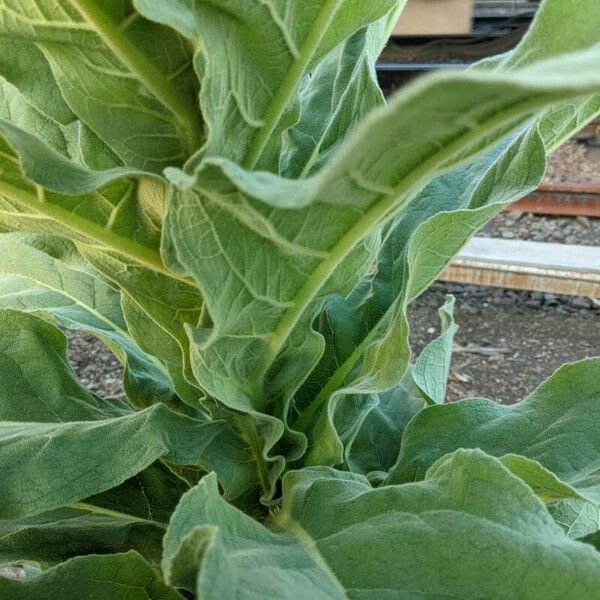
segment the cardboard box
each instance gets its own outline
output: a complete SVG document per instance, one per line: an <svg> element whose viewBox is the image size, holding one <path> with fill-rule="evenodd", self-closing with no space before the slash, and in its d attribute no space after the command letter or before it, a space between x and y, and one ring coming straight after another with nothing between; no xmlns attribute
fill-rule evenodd
<svg viewBox="0 0 600 600"><path fill-rule="evenodd" d="M409 0L393 33L394 35L409 36L464 35L471 32L473 15L473 0Z"/></svg>

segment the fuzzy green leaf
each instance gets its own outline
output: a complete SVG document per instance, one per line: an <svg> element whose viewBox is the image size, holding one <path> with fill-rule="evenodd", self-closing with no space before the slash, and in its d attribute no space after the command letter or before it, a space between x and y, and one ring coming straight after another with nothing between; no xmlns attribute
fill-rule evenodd
<svg viewBox="0 0 600 600"><path fill-rule="evenodd" d="M330 292L349 294L373 260L383 224L406 207L434 176L499 143L511 131L529 122L532 116L566 98L576 98L594 89L593 75L570 77L576 66L597 64L593 50L548 64L535 65L521 71L485 73L443 74L432 78L399 95L388 109L375 113L329 165L311 178L298 182L263 173L248 173L227 160L206 160L192 182L189 177L170 173L181 184L195 186L174 196L166 227L167 246L174 249L177 260L197 279L215 328L192 331L194 346L192 365L198 382L210 394L234 410L273 412L275 402L288 406L290 393L299 387L323 352L322 340L310 326ZM399 339L398 350L383 357L372 348L373 369L401 377L405 368L397 355L407 363L406 331L397 330L387 342ZM412 284L416 295L437 273L424 267ZM469 235L470 219L442 262L443 266ZM482 223L500 209L496 206L483 208L472 217ZM452 216L437 235L452 236ZM365 392L375 390L368 372L363 379ZM431 245L431 252L440 252L439 236ZM397 380L376 390L397 386ZM455 112L464 116L456 121Z"/></svg>
<svg viewBox="0 0 600 600"><path fill-rule="evenodd" d="M493 458L478 451L460 451L441 460L428 471L425 481L409 485L372 488L362 476L320 468L289 473L284 480L283 505L268 529L227 504L219 496L215 478L208 477L184 496L171 522L165 540L164 569L169 582L195 591L202 598L224 598L234 594L240 598L346 598L483 597L487 598L514 597L535 600L550 596L594 599L600 582L600 555L590 547L568 539L530 489Z"/></svg>
<svg viewBox="0 0 600 600"><path fill-rule="evenodd" d="M14 234L0 235L0 307L4 308L49 315L65 327L89 332L106 341L122 358L126 366L125 377L125 389L131 401L138 406L147 406L156 401L170 401L175 391L163 367L156 359L145 353L138 347L128 332L121 308L119 294L92 273L86 271L79 265L72 246L53 239L27 239Z"/></svg>
<svg viewBox="0 0 600 600"><path fill-rule="evenodd" d="M23 561L34 562L44 569L79 555L116 553L133 549L139 552L155 566L159 566L162 554L162 538L168 521L180 497L189 487L161 463L156 463L121 485L104 493L60 509L15 521L0 521L0 564L13 564Z"/></svg>
<svg viewBox="0 0 600 600"><path fill-rule="evenodd" d="M504 406L485 399L469 399L447 405L428 407L416 416L404 432L401 451L397 463L390 473L388 482L395 483L419 480L438 458L457 448L476 447L496 456L517 454L537 462L582 496L597 505L600 501L600 457L598 453L600 438L594 423L600 410L600 359L588 359L562 368L521 402L513 406ZM570 500L568 506L557 506L557 520L573 531L573 535L584 535L597 526L597 521L588 513L599 514L596 508L586 507L585 502ZM585 521L576 525L577 520Z"/></svg>
<svg viewBox="0 0 600 600"><path fill-rule="evenodd" d="M123 165L156 173L167 166L183 162L200 144L199 108L196 101L197 83L191 67L191 53L176 32L145 20L136 15L129 0L121 0L102 5L94 0L65 1L33 0L25 4L14 0L9 0L0 7L0 35L5 38L35 43L50 67L55 83L73 114L71 121L81 120L113 150ZM27 134L37 134L35 127L17 121L21 115L16 111L3 123L2 132L23 157L34 151ZM50 182L58 180L49 170L44 175L39 156L33 165L38 183L55 188ZM53 142L50 147L66 159L77 158L62 145ZM70 190L67 182L60 184L62 190L76 193L83 190L73 177ZM56 138L65 137L63 129L71 124L56 122ZM85 169L86 165L74 160L73 168ZM21 104L19 110L28 110L29 104Z"/></svg>
<svg viewBox="0 0 600 600"><path fill-rule="evenodd" d="M233 0L217 0L193 2L178 0L166 4L155 0L134 0L138 10L147 17L172 27L202 46L202 53L197 53L196 70L202 74L201 107L209 132L207 145L203 150L202 155L224 157L240 162L250 169L256 166L277 172L282 132L297 121L299 91L303 78L316 68L326 55L362 27L386 15L396 6L396 0L372 0L367 3L356 0L305 0L291 4L283 0L256 3ZM384 43L385 32L381 29L379 47Z"/></svg>
<svg viewBox="0 0 600 600"><path fill-rule="evenodd" d="M17 519L56 509L113 488L142 471L161 458L183 465L218 472L230 497L238 497L258 486L256 470L250 459L249 450L239 438L231 417L209 419L199 413L193 418L176 413L161 403L137 413L120 400L102 400L81 388L67 362L65 340L58 330L33 316L11 311L0 311L0 371L2 375L0 387L0 462L4 475L0 483L0 519Z"/></svg>

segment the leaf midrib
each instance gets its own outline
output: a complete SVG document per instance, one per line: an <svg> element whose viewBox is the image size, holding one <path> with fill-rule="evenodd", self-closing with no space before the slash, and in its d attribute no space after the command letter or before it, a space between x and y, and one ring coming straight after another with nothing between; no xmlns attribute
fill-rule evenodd
<svg viewBox="0 0 600 600"><path fill-rule="evenodd" d="M193 280L174 274L164 266L160 253L125 237L119 235L58 206L47 202L42 202L32 193L0 180L0 196L4 196L14 202L50 219L58 222L86 238L91 242L99 244L102 249L115 252L127 257L136 263L150 270L187 284L193 284Z"/></svg>
<svg viewBox="0 0 600 600"><path fill-rule="evenodd" d="M489 119L478 128L462 134L441 151L433 155L400 182L391 193L381 198L363 216L336 244L330 252L328 258L324 259L311 274L297 294L292 307L284 312L270 339L263 367L263 372L267 371L283 347L286 341L301 317L340 263L345 259L355 246L371 232L391 217L391 209L396 214L427 183L433 170L444 164L454 153L470 143L484 137L496 128L511 125L512 130L522 124L523 119L529 116L540 106L544 105L547 101L536 97L517 104L509 110L505 110ZM394 203L400 196L405 196L403 203L394 207Z"/></svg>
<svg viewBox="0 0 600 600"><path fill-rule="evenodd" d="M118 325L84 302L65 290L49 283L43 282L38 278L31 275L26 275L17 271L16 269L3 269L0 265L0 272L3 274L12 275L22 279L28 280L44 288L68 298L74 304L95 317L116 333L132 341L128 333Z"/></svg>
<svg viewBox="0 0 600 600"><path fill-rule="evenodd" d="M94 514L111 517L117 519L127 521L134 523L143 523L152 525L160 528L166 531L167 525L154 520L138 517L130 514L101 507L97 505L91 504L84 502L77 502L69 505L65 508L70 508L83 511Z"/></svg>
<svg viewBox="0 0 600 600"><path fill-rule="evenodd" d="M252 170L258 162L271 136L275 130L302 78L305 74L331 23L340 6L342 0L326 0L314 21L295 60L292 64L272 99L265 113L263 124L254 137L243 164L245 169Z"/></svg>
<svg viewBox="0 0 600 600"><path fill-rule="evenodd" d="M203 134L199 109L191 98L177 90L166 75L149 61L128 38L123 32L102 10L97 4L95 0L68 0L85 21L97 34L120 62L127 67L164 107L172 113L176 121L177 128L190 154L202 145Z"/></svg>

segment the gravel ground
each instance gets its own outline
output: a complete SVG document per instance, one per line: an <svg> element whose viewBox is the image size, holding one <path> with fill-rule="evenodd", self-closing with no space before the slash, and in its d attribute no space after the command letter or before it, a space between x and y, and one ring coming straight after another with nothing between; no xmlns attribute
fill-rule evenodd
<svg viewBox="0 0 600 600"><path fill-rule="evenodd" d="M556 151L550 158L546 177L546 181L550 183L577 183L581 184L592 183L600 184L600 147L588 145L574 141L569 141Z"/></svg>
<svg viewBox="0 0 600 600"><path fill-rule="evenodd" d="M512 212L506 212L499 215L486 226L478 235L485 237L491 237L507 239L513 239L581 245L600 246L600 219L596 218L579 217L575 218L567 217L533 215L528 213Z"/></svg>
<svg viewBox="0 0 600 600"><path fill-rule="evenodd" d="M91 335L75 331L66 332L69 343L69 359L74 369L84 386L95 394L105 397L115 397L123 394L121 382L122 380L123 370L120 363L104 344Z"/></svg>
<svg viewBox="0 0 600 600"><path fill-rule="evenodd" d="M600 354L600 301L582 298L454 284L437 283L410 307L409 313L412 331L411 342L416 354L439 333L437 308L443 304L446 293L452 293L457 297L456 319L460 327L455 342L455 350L448 391L450 401L469 396L483 396L505 403L515 402L529 393L562 364ZM69 332L70 358L83 383L93 392L102 396L114 396L122 394L121 384L122 370L118 362L105 346L90 336L76 332Z"/></svg>
<svg viewBox="0 0 600 600"><path fill-rule="evenodd" d="M514 212L507 212L499 215L487 225L480 235L508 239L517 239L547 242L596 246L600 245L600 219L583 217L574 218L555 216L545 216ZM600 147L570 141L561 148L551 157L546 178L547 183L557 183L600 184Z"/></svg>

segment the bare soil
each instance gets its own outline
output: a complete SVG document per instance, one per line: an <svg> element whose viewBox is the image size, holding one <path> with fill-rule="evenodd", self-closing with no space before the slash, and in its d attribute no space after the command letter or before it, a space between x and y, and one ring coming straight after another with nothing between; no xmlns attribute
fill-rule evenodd
<svg viewBox="0 0 600 600"><path fill-rule="evenodd" d="M448 390L448 400L453 401L464 397L483 396L505 404L510 404L522 399L563 364L600 354L600 304L589 299L582 299L589 308L573 306L575 299L557 296L470 286L451 286L436 283L433 288L422 296L410 309L413 348L418 352L439 333L439 324L435 308L442 303L446 292L451 291L457 296L456 319L460 327L455 340L455 348Z"/></svg>

